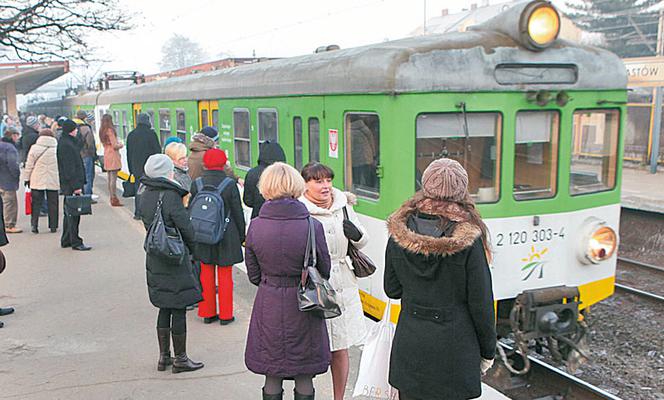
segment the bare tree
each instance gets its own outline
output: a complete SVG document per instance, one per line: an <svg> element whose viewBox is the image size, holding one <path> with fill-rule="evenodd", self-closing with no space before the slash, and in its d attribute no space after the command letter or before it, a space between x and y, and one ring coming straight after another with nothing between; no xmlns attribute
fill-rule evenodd
<svg viewBox="0 0 664 400"><path fill-rule="evenodd" d="M0 58L16 58L27 61L42 61L54 58L77 60L89 60L92 46L86 41L86 34L93 31L122 31L130 28L129 19L119 8L116 0L0 0L0 45L4 51L0 52Z"/></svg>
<svg viewBox="0 0 664 400"><path fill-rule="evenodd" d="M207 55L200 45L192 40L182 35L175 34L162 46L162 60L160 64L161 70L165 71L182 68L198 64L203 62L207 59Z"/></svg>

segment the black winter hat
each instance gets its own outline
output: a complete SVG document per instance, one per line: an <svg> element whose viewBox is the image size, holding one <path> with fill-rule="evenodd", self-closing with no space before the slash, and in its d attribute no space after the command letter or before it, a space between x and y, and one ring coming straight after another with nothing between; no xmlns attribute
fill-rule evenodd
<svg viewBox="0 0 664 400"><path fill-rule="evenodd" d="M218 138L218 130L211 126L205 126L200 132L210 138L216 141Z"/></svg>
<svg viewBox="0 0 664 400"><path fill-rule="evenodd" d="M64 134L68 134L73 131L77 128L77 124L72 120L70 119L66 119L61 123L62 129Z"/></svg>

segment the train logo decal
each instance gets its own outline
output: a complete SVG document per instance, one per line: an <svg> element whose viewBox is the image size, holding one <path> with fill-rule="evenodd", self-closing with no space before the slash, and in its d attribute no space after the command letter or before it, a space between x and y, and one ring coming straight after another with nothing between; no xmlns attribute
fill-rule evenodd
<svg viewBox="0 0 664 400"><path fill-rule="evenodd" d="M542 256L548 253L548 249L549 248L545 247L539 251L536 251L535 246L531 246L530 254L526 257L521 259L525 264L521 269L521 271L528 271L522 281L525 281L537 275L537 279L542 279L544 275L544 268L547 261L542 261ZM539 271L538 275L535 271Z"/></svg>

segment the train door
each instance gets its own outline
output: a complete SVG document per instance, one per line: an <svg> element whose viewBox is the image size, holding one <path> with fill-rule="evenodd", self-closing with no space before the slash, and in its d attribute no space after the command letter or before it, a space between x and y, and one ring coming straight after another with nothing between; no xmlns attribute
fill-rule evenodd
<svg viewBox="0 0 664 400"><path fill-rule="evenodd" d="M138 115L141 111L141 104L139 103L134 103L133 106L133 127L136 128L137 124L137 119Z"/></svg>
<svg viewBox="0 0 664 400"><path fill-rule="evenodd" d="M304 98L295 108L298 110L292 119L293 131L294 166L298 169L310 162L315 161L321 161L321 134L324 125L323 114L324 105L322 99L309 98L305 102Z"/></svg>
<svg viewBox="0 0 664 400"><path fill-rule="evenodd" d="M199 113L199 130L207 126L212 126L219 130L219 109L217 101L199 101L198 105Z"/></svg>

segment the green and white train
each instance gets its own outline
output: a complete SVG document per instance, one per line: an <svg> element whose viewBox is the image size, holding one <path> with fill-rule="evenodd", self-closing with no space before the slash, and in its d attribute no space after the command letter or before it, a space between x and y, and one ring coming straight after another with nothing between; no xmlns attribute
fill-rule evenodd
<svg viewBox="0 0 664 400"><path fill-rule="evenodd" d="M31 106L31 111L53 113L81 109L94 110L98 122L104 112L113 115L120 138L124 140L139 110L151 114L159 140L176 135L188 142L192 134L208 124L220 130L219 147L226 151L238 176L257 163L259 143L265 140L278 141L286 152L288 162L297 168L314 159L336 170L334 186L358 194L357 210L372 237L367 253L380 265L376 274L360 283L366 314L380 319L385 304L381 272L387 235L384 219L417 190L419 177L430 162L444 156L460 161L469 172L470 190L490 230L494 256L492 267L499 331L503 335L511 331L522 344L535 339L567 354L583 333L580 311L613 294L620 205L622 142L626 99L626 74L621 60L610 52L557 39L561 20L556 10L547 2L537 0L516 6L469 31L419 37L254 64L93 93Z"/></svg>

